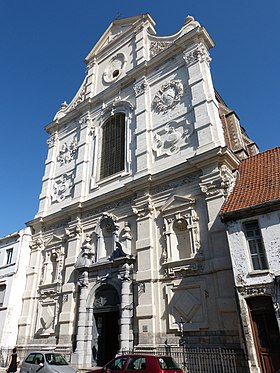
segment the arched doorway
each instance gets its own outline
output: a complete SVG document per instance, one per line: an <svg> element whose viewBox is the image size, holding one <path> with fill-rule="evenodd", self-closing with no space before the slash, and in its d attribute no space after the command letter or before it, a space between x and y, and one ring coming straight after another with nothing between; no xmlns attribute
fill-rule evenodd
<svg viewBox="0 0 280 373"><path fill-rule="evenodd" d="M93 311L93 333L92 348L93 360L95 361L97 366L102 366L110 360L114 358L119 349L119 306L120 302L118 293L114 287L110 285L104 285L96 290Z"/></svg>
<svg viewBox="0 0 280 373"><path fill-rule="evenodd" d="M271 298L263 296L261 297L255 297L247 299L247 303L249 307L250 311L253 334L260 367L262 373L274 373L278 369L280 369L280 335L277 321Z"/></svg>

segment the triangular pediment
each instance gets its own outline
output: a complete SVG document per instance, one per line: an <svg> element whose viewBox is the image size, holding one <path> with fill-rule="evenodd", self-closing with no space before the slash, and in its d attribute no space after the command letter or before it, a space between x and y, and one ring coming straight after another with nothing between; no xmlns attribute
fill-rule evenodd
<svg viewBox="0 0 280 373"><path fill-rule="evenodd" d="M86 63L93 57L97 54L114 40L119 37L123 34L130 30L133 31L140 23L148 21L152 27L156 24L149 14L144 14L142 15L134 16L116 20L112 22L92 49L86 58Z"/></svg>
<svg viewBox="0 0 280 373"><path fill-rule="evenodd" d="M168 199L168 200L166 203L161 209L162 212L167 211L173 210L178 208L182 208L182 206L192 206L195 204L195 200L191 198L175 195Z"/></svg>
<svg viewBox="0 0 280 373"><path fill-rule="evenodd" d="M62 241L62 237L56 236L58 235L53 235L51 239L46 243L46 247L52 246L61 245Z"/></svg>

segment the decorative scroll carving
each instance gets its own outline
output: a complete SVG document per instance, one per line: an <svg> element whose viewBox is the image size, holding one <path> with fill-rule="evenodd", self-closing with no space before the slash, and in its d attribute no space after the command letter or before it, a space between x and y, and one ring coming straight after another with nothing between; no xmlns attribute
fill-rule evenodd
<svg viewBox="0 0 280 373"><path fill-rule="evenodd" d="M52 193L51 198L52 196L52 202L59 202L63 201L66 197L70 195L73 187L73 178L72 174L68 174L64 173L59 179L54 182L53 187Z"/></svg>
<svg viewBox="0 0 280 373"><path fill-rule="evenodd" d="M156 40L158 41L152 41L150 44L150 54L151 58L153 57L162 51L168 48L174 42L166 41L160 41Z"/></svg>
<svg viewBox="0 0 280 373"><path fill-rule="evenodd" d="M68 163L72 160L73 160L78 148L78 144L76 136L75 136L69 145L66 143L63 144L59 152L59 154L57 157L57 161L59 162L60 166L64 165Z"/></svg>
<svg viewBox="0 0 280 373"><path fill-rule="evenodd" d="M154 136L154 140L152 146L153 150L156 152L157 156L164 154L171 155L176 154L180 149L184 145L190 143L190 138L193 133L193 125L187 122L184 126L175 122L169 122L165 127L165 128L157 132Z"/></svg>
<svg viewBox="0 0 280 373"><path fill-rule="evenodd" d="M187 65L189 66L197 62L197 61L209 63L211 62L211 59L208 51L204 44L200 43L195 47L195 48L190 51L186 52L184 56L184 60L185 60Z"/></svg>
<svg viewBox="0 0 280 373"><path fill-rule="evenodd" d="M74 110L78 105L84 101L85 101L86 95L86 84L84 83L80 91L80 92L76 98L71 104L67 110L67 112Z"/></svg>
<svg viewBox="0 0 280 373"><path fill-rule="evenodd" d="M175 108L178 103L179 103L182 96L183 96L184 90L183 84L181 80L172 80L162 85L161 88L156 94L152 102L152 108L158 112L162 112L165 113L169 110Z"/></svg>

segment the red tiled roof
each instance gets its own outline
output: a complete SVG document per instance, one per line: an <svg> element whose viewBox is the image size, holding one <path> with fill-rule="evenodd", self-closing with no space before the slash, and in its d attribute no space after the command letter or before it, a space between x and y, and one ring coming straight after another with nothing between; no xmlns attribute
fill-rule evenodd
<svg viewBox="0 0 280 373"><path fill-rule="evenodd" d="M243 160L239 166L238 170L239 174L233 191L223 205L220 214L224 214L255 206L256 207L265 203L280 199L280 147L276 147Z"/></svg>

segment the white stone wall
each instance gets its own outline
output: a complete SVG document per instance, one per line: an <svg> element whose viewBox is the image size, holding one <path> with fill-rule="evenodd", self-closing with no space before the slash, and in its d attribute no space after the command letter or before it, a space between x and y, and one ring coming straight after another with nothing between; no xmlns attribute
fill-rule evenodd
<svg viewBox="0 0 280 373"><path fill-rule="evenodd" d="M195 343L239 345L237 310L234 297L231 267L224 226L219 221L218 214L228 190L228 175L237 164L237 159L226 149L209 67L210 59L208 49L214 45L206 30L189 17L180 32L164 39L155 37L152 18L145 16L130 27L126 22L125 32L118 34L119 26L109 28L87 57L88 70L84 83L71 103L62 105L51 124L47 126L49 150L42 184L39 211L30 224L34 230L27 281L23 299L23 309L19 324L18 344L24 348L28 346L57 344L69 351L76 348L73 362L79 367L87 367L92 363L91 350L93 339L93 309L98 308L95 304L95 292L104 284L113 286L120 297L120 348L132 349L133 344L156 346L165 343L177 344L181 335L175 322L182 316L187 322L184 329ZM99 174L101 152L102 124L113 114L119 112L126 113L126 154L124 171L101 180ZM101 221L109 217L113 223L112 242L122 248L122 257L113 259L104 255L106 243L102 235ZM185 240L189 244L185 255L178 253L178 247L183 248Z"/></svg>
<svg viewBox="0 0 280 373"><path fill-rule="evenodd" d="M0 309L0 332L1 340L0 345L4 350L12 348L16 345L18 330L18 321L21 313L22 303L22 297L25 287L26 273L29 261L29 243L31 239L31 232L30 228L25 228L13 234L0 239L0 285L6 285L6 289L3 306ZM13 248L13 254L11 263L7 265L6 262L6 251Z"/></svg>
<svg viewBox="0 0 280 373"><path fill-rule="evenodd" d="M274 211L266 214L258 215L245 219L227 223L228 237L229 241L234 274L236 283L246 285L253 285L271 283L275 276L280 276L280 268L279 264L280 254L280 243L279 230L280 226L279 211ZM243 227L243 222L250 220L258 220L262 236L268 263L268 270L259 271L254 271L252 267L249 250Z"/></svg>

